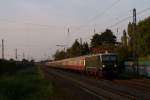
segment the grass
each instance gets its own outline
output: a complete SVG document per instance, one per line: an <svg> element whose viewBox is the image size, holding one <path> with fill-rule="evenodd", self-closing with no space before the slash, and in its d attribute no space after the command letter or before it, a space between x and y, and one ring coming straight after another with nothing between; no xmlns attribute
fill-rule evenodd
<svg viewBox="0 0 150 100"><path fill-rule="evenodd" d="M31 66L29 67L24 67L16 71L12 74L11 75L6 72L6 75L4 71L3 75L0 75L0 100L49 100L49 99L52 95L52 89L53 89L51 84L47 79L46 81L40 72L38 67L36 66Z"/></svg>

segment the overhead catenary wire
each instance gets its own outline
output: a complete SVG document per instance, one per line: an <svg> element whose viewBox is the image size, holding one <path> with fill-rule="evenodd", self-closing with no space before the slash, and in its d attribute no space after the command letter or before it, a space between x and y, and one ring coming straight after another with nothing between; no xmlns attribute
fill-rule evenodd
<svg viewBox="0 0 150 100"><path fill-rule="evenodd" d="M54 28L58 28L59 27L66 28L66 27L62 25L62 26L55 25L51 25L41 24L28 22L22 22L19 24L29 25L33 26L42 27L51 28L49 27ZM8 22L10 24L17 24L20 23L14 20L3 19L1 18L0 20L4 22Z"/></svg>
<svg viewBox="0 0 150 100"><path fill-rule="evenodd" d="M139 15L149 10L150 10L150 7L146 8L136 14L140 14Z"/></svg>
<svg viewBox="0 0 150 100"><path fill-rule="evenodd" d="M119 0L115 1L115 2L110 5L112 6L110 6L102 12L99 14L98 14L92 18L87 22L88 24L93 21L97 18L102 16L103 15L109 10L114 7L117 3L121 1L122 0ZM58 27L67 28L64 26L50 25L38 24L27 22L23 22L22 24L30 25L34 26L43 27L51 28L49 27L58 28ZM126 17L120 20L114 24L109 26L109 28L111 28L127 20L133 16L128 16L130 17ZM146 11L149 10L150 10L150 6L149 8L147 8L137 13L137 14L141 14ZM0 20L7 21L10 23L18 23L15 21L11 21L2 19ZM81 27L85 27L87 25L83 25L79 27L78 29L79 31Z"/></svg>
<svg viewBox="0 0 150 100"><path fill-rule="evenodd" d="M116 1L115 2L110 5L112 6L110 6L102 12L99 14L90 19L89 22L91 22L95 20L96 18L101 16L105 14L103 13L105 13L112 8L119 2L122 0L118 0ZM63 26L51 25L38 24L27 22L23 22L23 24L35 26L44 27L50 28L51 27L56 27L54 28L63 27L64 29L67 28ZM131 18L133 16L128 16L124 18L113 24L108 26L108 28L110 28L114 27L119 24ZM149 9L150 11L150 7L148 8L147 8L137 13L138 15L143 13L144 12L148 11ZM11 23L18 23L15 21L13 21L5 20ZM80 30L81 27L85 27L84 26L80 26L78 29ZM5 21L4 19L3 21Z"/></svg>
<svg viewBox="0 0 150 100"><path fill-rule="evenodd" d="M43 25L45 24L41 25L43 24L38 24L27 22L23 22L23 24L32 25L33 26L46 27L57 27L55 28L60 27L62 26L51 25ZM112 28L118 25L119 24L120 24L125 21L131 18L132 18L132 16L128 16L124 18L113 24L108 26L107 28ZM150 7L146 8L141 11L137 13L139 15L149 10L150 10ZM116 3L120 1L121 0L118 0L112 4L109 8L112 8ZM18 23L15 21L10 21L6 20L6 21L14 23ZM96 16L94 17L93 18L94 21L94 18L96 18ZM66 27L63 26L65 29ZM91 21L93 20L92 19L90 20ZM107 10L108 10L108 9L107 8ZM101 14L102 14L102 13L101 12ZM98 15L97 14L97 16L98 16ZM80 28L81 28L81 27L80 26ZM79 28L79 30L80 30L80 29Z"/></svg>
<svg viewBox="0 0 150 100"><path fill-rule="evenodd" d="M132 16L128 16L124 18L113 24L108 26L107 28L112 28L118 25L119 24L120 24L125 21L131 18L132 18ZM150 10L150 7L146 8L141 11L137 13L139 15L149 10ZM112 8L119 2L122 0L118 0L112 4L109 8L109 9L106 10L108 10ZM107 13L105 12L101 12L103 13L99 14L92 18L90 21L91 22L97 18L98 16L99 15L99 16L104 13ZM78 30L80 30L82 28L80 27ZM85 26L86 26L86 25L85 24ZM82 25L82 27L83 27L83 26Z"/></svg>
<svg viewBox="0 0 150 100"><path fill-rule="evenodd" d="M132 16L128 16L120 20L114 24L111 25L106 28L112 28L118 25L119 24L120 24L125 21L131 18L132 18ZM143 14L145 12L149 10L150 10L150 7L146 8L138 12L137 11L137 15Z"/></svg>
<svg viewBox="0 0 150 100"><path fill-rule="evenodd" d="M97 19L98 18L99 18L104 15L107 11L112 9L115 5L121 1L122 0L117 0L114 2L107 8L100 13L92 17L88 22L89 23Z"/></svg>
<svg viewBox="0 0 150 100"><path fill-rule="evenodd" d="M117 22L110 25L105 28L111 28L115 27L120 24L133 17L134 16L127 16L123 18ZM145 13L145 12L150 10L150 7L146 8L144 8L144 9L138 12L137 11L137 15L141 15L141 14ZM99 31L98 33L100 33Z"/></svg>
<svg viewBox="0 0 150 100"><path fill-rule="evenodd" d="M94 21L98 18L102 17L105 13L112 9L115 5L121 1L122 0L117 0L114 2L104 10L100 13L94 16L90 19L88 20L86 24L80 26L74 33L77 31L78 31L82 28L80 27L85 27L90 24L90 23Z"/></svg>

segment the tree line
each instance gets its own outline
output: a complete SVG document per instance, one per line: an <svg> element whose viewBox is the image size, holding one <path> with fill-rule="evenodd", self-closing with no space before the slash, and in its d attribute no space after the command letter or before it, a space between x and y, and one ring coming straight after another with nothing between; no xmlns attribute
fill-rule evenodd
<svg viewBox="0 0 150 100"><path fill-rule="evenodd" d="M140 21L135 26L133 23L129 22L127 29L128 30L123 30L123 35L121 38L121 42L117 42L116 36L114 34L110 29L106 29L104 32L100 33L95 33L92 37L89 44L86 42L82 42L76 39L75 41L70 48L68 48L65 50L57 50L55 54L54 55L55 60L57 60L74 57L81 56L89 54L97 53L93 50L100 48L100 49L109 50L110 52L114 52L118 53L120 61L133 60L134 56L133 54L134 54L139 57L145 57L148 55L150 55L150 17Z"/></svg>
<svg viewBox="0 0 150 100"><path fill-rule="evenodd" d="M110 29L106 29L106 31L101 33L102 34L95 33L92 38L90 44L86 43L88 42L83 42L83 43L77 39L75 41L70 48L67 48L67 50L57 50L55 54L54 55L55 60L58 60L68 58L81 56L91 54L93 53L92 49L95 48L99 48L101 46L103 47L107 45L110 46L115 45L116 43L116 37Z"/></svg>

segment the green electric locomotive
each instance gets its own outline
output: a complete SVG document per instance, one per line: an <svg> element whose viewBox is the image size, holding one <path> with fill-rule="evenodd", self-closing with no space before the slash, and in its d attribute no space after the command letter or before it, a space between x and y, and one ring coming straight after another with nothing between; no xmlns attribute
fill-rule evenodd
<svg viewBox="0 0 150 100"><path fill-rule="evenodd" d="M117 54L113 53L103 53L101 54L93 55L85 57L85 68L86 72L90 72L88 73L92 72L96 73L98 76L102 76L109 77L116 75L117 71L117 66L118 68L117 63Z"/></svg>

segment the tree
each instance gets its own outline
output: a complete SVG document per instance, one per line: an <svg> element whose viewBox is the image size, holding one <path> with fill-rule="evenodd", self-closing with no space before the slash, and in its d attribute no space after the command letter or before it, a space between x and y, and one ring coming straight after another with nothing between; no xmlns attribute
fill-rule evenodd
<svg viewBox="0 0 150 100"><path fill-rule="evenodd" d="M80 56L89 54L90 53L90 49L88 43L86 42L82 43L84 44L80 43L79 42L77 39L75 41L70 48L67 48L66 52L62 50L60 52L58 49L54 55L55 60L58 60L67 58Z"/></svg>
<svg viewBox="0 0 150 100"><path fill-rule="evenodd" d="M116 43L116 36L112 34L114 33L110 30L110 29L106 29L106 31L101 33L100 35L98 34L96 34L92 37L91 42L91 47L96 47L107 44L111 44L111 45Z"/></svg>
<svg viewBox="0 0 150 100"><path fill-rule="evenodd" d="M120 71L123 71L124 69L124 62L130 60L130 53L126 47L122 46L121 46L117 48L118 60L119 67Z"/></svg>
<svg viewBox="0 0 150 100"><path fill-rule="evenodd" d="M140 56L145 56L150 55L150 17L147 18L139 22L137 26L137 32L136 30L137 35L136 35L138 47L136 48L138 48L138 52Z"/></svg>
<svg viewBox="0 0 150 100"><path fill-rule="evenodd" d="M58 49L54 55L55 60L59 60L64 59L66 58L66 54L65 51L61 50L60 52Z"/></svg>
<svg viewBox="0 0 150 100"><path fill-rule="evenodd" d="M70 49L71 55L72 57L81 56L82 52L81 54L81 45L78 41L77 38Z"/></svg>
<svg viewBox="0 0 150 100"><path fill-rule="evenodd" d="M91 42L91 48L93 53L97 53L106 51L106 50L110 52L112 52L116 51L115 48L116 50L116 45L114 44L118 43L116 41L116 37L110 29L106 29L105 31L100 34L96 34L92 37Z"/></svg>
<svg viewBox="0 0 150 100"><path fill-rule="evenodd" d="M92 37L91 42L91 47L96 47L100 45L102 45L101 35L97 34L96 34Z"/></svg>
<svg viewBox="0 0 150 100"><path fill-rule="evenodd" d="M94 47L103 46L107 44L107 45L111 45L116 43L116 36L112 34L114 33L109 29L106 29L106 31L101 33L100 35L98 34L96 34L92 37L91 42L91 47Z"/></svg>
<svg viewBox="0 0 150 100"><path fill-rule="evenodd" d="M106 29L106 31L102 33L100 37L101 37L102 43L111 44L115 44L116 42L116 36L112 34L114 33L109 29Z"/></svg>
<svg viewBox="0 0 150 100"><path fill-rule="evenodd" d="M86 42L85 41L82 45L82 55L86 55L90 53L90 49L88 43Z"/></svg>
<svg viewBox="0 0 150 100"><path fill-rule="evenodd" d="M136 26L136 30L134 31L133 27L134 29L133 23L129 23L128 26L129 43L129 44L128 48L131 53L131 56L136 50L136 52L138 55L139 56L145 56L150 55L150 17L147 18L139 22Z"/></svg>

